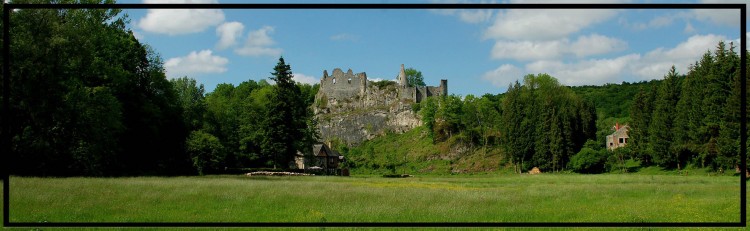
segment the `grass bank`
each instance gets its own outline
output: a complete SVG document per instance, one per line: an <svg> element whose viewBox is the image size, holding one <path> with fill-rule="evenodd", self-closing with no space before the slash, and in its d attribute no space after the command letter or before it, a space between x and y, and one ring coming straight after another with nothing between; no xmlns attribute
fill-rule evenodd
<svg viewBox="0 0 750 231"><path fill-rule="evenodd" d="M10 177L10 220L16 222L453 222L730 222L738 220L739 203L738 177L609 174L599 175L549 175L532 175L419 176L411 178L349 177L256 177L235 176L98 178L40 178Z"/></svg>

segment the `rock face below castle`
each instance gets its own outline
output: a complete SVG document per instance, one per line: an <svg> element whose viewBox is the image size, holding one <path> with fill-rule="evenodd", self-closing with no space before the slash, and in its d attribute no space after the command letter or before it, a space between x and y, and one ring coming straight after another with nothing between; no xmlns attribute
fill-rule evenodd
<svg viewBox="0 0 750 231"><path fill-rule="evenodd" d="M318 127L322 141L340 140L350 146L358 145L362 142L390 132L395 133L402 133L421 125L421 121L418 115L412 110L412 104L428 97L447 94L447 81L442 79L439 87L424 86L418 87L410 87L406 85L403 64L398 77L399 83L390 81L377 83L368 80L365 72L354 74L351 69L345 73L340 69L336 68L330 76L324 71L319 90L315 98L314 109L315 115L318 121Z"/></svg>

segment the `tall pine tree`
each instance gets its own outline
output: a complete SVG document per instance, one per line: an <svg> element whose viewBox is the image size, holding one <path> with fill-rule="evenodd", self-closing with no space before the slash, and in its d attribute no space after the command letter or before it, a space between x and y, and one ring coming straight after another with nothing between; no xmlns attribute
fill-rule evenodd
<svg viewBox="0 0 750 231"><path fill-rule="evenodd" d="M303 96L299 87L292 78L293 77L290 65L286 64L281 56L270 78L276 82L269 104L269 109L266 114L264 123L265 127L265 137L261 144L262 154L272 160L267 165L275 167L288 168L297 152L310 150L314 135L310 133L315 130L309 128L311 118L310 105L305 104L306 100L305 96Z"/></svg>
<svg viewBox="0 0 750 231"><path fill-rule="evenodd" d="M669 72L660 86L652 119L649 129L651 133L649 137L650 148L653 156L653 161L658 165L664 167L678 167L677 153L672 148L672 144L674 140L673 130L675 126L674 122L675 116L675 106L679 100L680 86L679 77L673 65Z"/></svg>

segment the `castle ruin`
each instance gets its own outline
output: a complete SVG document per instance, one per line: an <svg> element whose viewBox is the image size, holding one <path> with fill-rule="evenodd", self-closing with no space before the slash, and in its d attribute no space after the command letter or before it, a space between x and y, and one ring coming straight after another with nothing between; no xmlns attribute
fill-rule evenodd
<svg viewBox="0 0 750 231"><path fill-rule="evenodd" d="M334 68L332 75L328 74L327 70L324 70L323 75L320 81L320 91L326 94L328 98L333 98L337 100L342 100L359 99L364 98L370 84L368 80L365 72L354 74L350 68L345 74L340 68ZM442 96L447 95L447 80L441 79L439 86L409 86L403 64L401 64L401 68L397 78L398 80L398 95L401 100L410 100L417 103L428 97L435 96Z"/></svg>

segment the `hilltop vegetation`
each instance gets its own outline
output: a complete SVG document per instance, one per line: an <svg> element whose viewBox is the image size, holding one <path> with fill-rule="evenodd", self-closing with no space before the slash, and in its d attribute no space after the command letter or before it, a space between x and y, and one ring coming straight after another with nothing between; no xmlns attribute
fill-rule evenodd
<svg viewBox="0 0 750 231"><path fill-rule="evenodd" d="M474 171L457 164L473 161L470 165L481 165L483 169L506 170L511 166L515 172L527 171L532 167L538 167L545 171L572 171L592 173L607 171L624 171L652 166L667 170L699 167L722 173L736 168L739 163L739 124L740 80L739 55L731 43L729 48L721 41L714 52L708 52L684 74L677 73L673 67L662 79L636 83L610 84L602 86L562 87L553 77L547 75L525 76L523 85L517 82L505 93L497 95L486 94L479 98L469 95L463 99L454 95L438 98L430 98L414 106L420 112L424 126L421 136L415 140L415 134L394 135L373 140L358 147L340 151L351 154L354 168L389 169L403 169L419 173L427 170L414 163L424 164L436 159L444 160L443 169L449 169L453 172ZM613 132L612 127L615 123L629 124L631 128L629 146L612 151L604 149L604 137ZM491 153L488 157L476 153Z"/></svg>
<svg viewBox="0 0 750 231"><path fill-rule="evenodd" d="M314 140L314 125L310 108L318 87L298 84L291 80L291 67L280 58L277 67L268 67L273 73L274 86L265 81L247 81L236 86L220 83L213 92L205 94L204 87L189 77L167 80L163 63L157 52L137 39L127 25L128 17L118 9L30 9L17 11L9 15L14 24L6 25L13 35L9 52L14 54L9 81L13 83L9 94L10 110L10 137L9 173L21 175L62 176L80 175L93 176L200 174L220 172L228 168L285 166L301 147L308 147ZM109 5L115 1L94 1Z"/></svg>
<svg viewBox="0 0 750 231"><path fill-rule="evenodd" d="M140 42L126 26L128 18L116 9L30 9L15 12L10 16L13 23L8 29L14 34L8 51L15 55L8 77L13 84L8 94L9 131L10 173L22 175L69 176L163 175L221 173L228 169L277 167L286 169L297 151L307 149L318 139L312 107L327 108L337 103L321 101L313 105L319 86L295 83L291 78L293 68L281 58L273 70L273 82L248 80L237 85L220 83L213 92L205 92L204 87L189 77L168 80L159 53ZM423 172L444 173L492 171L496 170L522 172L536 166L546 171L596 172L627 169L627 163L678 170L693 165L725 173L739 164L740 112L740 56L731 42L728 47L723 42L692 65L688 74L666 69L664 79L637 83L609 84L602 86L567 87L548 74L526 75L501 94L429 97L414 105L410 101L388 102L405 115L420 114L423 126L400 135L388 134L352 148L335 145L349 160L350 167L359 172ZM604 138L616 122L631 126L629 147L610 152L603 149ZM420 73L414 69L410 84L424 85ZM373 130L377 122L355 127L361 130ZM392 82L383 81L372 85L392 89ZM411 128L420 121L415 120L402 127ZM385 112L377 116L396 118Z"/></svg>

